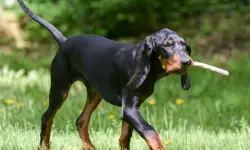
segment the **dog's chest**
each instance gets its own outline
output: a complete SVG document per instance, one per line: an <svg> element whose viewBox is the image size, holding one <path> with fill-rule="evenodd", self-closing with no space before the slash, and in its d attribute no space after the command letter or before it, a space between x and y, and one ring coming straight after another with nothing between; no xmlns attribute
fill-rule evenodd
<svg viewBox="0 0 250 150"><path fill-rule="evenodd" d="M156 78L155 78L149 74L144 82L140 87L141 98L144 99L149 98L147 97L151 96L154 91L155 84L156 80Z"/></svg>
<svg viewBox="0 0 250 150"><path fill-rule="evenodd" d="M161 71L157 69L157 67L153 65L152 64L149 72L150 73L148 73L146 78L142 85L138 88L141 90L139 90L141 94L141 98L145 100L147 98L153 94L155 86L155 84L159 78L158 79L160 72L161 74Z"/></svg>

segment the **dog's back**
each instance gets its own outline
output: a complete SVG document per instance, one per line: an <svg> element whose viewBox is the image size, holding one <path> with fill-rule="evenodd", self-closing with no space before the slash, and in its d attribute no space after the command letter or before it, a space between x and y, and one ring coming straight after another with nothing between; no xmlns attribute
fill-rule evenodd
<svg viewBox="0 0 250 150"><path fill-rule="evenodd" d="M121 89L122 83L118 84L121 78L126 78L126 74L122 74L122 70L117 69L119 68L116 63L116 56L118 53L129 49L132 45L120 43L101 36L95 35L78 35L70 38L64 43L59 51L63 53L68 59L71 66L84 78L90 83L102 94L103 98L107 100L116 101L114 96L116 89ZM113 76L111 75L116 75L119 74L119 77Z"/></svg>

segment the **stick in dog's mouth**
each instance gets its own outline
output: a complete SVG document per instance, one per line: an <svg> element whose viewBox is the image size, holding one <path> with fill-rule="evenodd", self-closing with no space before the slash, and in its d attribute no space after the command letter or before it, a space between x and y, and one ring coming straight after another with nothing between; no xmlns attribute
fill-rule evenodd
<svg viewBox="0 0 250 150"><path fill-rule="evenodd" d="M229 72L226 70L216 67L203 63L194 61L193 60L191 66L198 67L208 70L215 72L216 72L222 75L227 76L229 75Z"/></svg>

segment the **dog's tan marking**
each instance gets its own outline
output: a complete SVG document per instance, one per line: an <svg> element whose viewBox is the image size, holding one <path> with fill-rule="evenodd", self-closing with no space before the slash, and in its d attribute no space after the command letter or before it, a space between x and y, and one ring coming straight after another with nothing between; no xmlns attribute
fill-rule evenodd
<svg viewBox="0 0 250 150"><path fill-rule="evenodd" d="M184 44L185 42L182 38L180 41L181 44Z"/></svg>
<svg viewBox="0 0 250 150"><path fill-rule="evenodd" d="M88 131L88 127L90 119L92 113L96 108L100 102L102 98L100 94L97 93L95 96L95 98L91 99L88 95L84 110L83 111L81 115L77 124L77 128L79 132L80 136L81 137L84 149L88 149L93 150L95 149L90 139Z"/></svg>
<svg viewBox="0 0 250 150"><path fill-rule="evenodd" d="M66 92L63 94L63 98L65 101L68 96L68 92Z"/></svg>
<svg viewBox="0 0 250 150"><path fill-rule="evenodd" d="M171 44L169 45L173 44L173 41L172 40L168 40L168 44Z"/></svg>
<svg viewBox="0 0 250 150"><path fill-rule="evenodd" d="M167 150L163 145L161 142L159 135L155 132L154 134L150 136L146 136L145 139L148 145L151 150Z"/></svg>
<svg viewBox="0 0 250 150"><path fill-rule="evenodd" d="M160 56L157 58L161 61L162 60L162 56Z"/></svg>
<svg viewBox="0 0 250 150"><path fill-rule="evenodd" d="M121 135L119 139L120 150L129 150L130 148L130 140L132 135L132 131L129 130L133 130L128 128L130 128L128 123L124 121L122 121L122 126Z"/></svg>
<svg viewBox="0 0 250 150"><path fill-rule="evenodd" d="M168 59L160 59L162 66L162 68L166 71L164 72L169 72L181 69L180 56L176 54L176 55L173 56Z"/></svg>

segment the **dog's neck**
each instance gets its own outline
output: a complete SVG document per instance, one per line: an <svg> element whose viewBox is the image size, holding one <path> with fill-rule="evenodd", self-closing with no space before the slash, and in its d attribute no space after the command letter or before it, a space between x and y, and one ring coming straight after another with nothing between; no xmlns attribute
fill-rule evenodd
<svg viewBox="0 0 250 150"><path fill-rule="evenodd" d="M150 58L152 64L151 65L151 70L154 72L157 79L157 80L164 76L170 75L169 74L165 72L165 71L162 67L162 65L159 59L159 54L158 54L155 52L153 52Z"/></svg>

